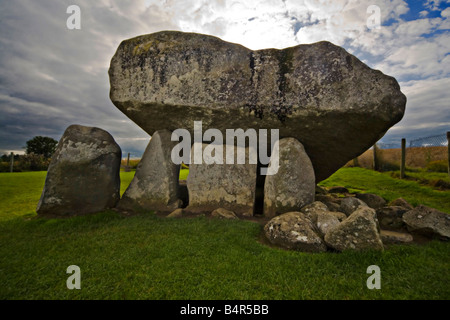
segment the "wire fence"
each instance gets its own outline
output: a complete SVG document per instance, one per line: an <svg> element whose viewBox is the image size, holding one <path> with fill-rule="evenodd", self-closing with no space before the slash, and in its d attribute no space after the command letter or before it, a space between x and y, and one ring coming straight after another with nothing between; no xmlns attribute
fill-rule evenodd
<svg viewBox="0 0 450 320"><path fill-rule="evenodd" d="M430 171L441 172L448 172L449 154L448 137L449 133L417 138L405 142L405 149L402 153L402 141L386 143L380 142L377 143L375 153L372 147L356 159L348 163L349 166L357 165L363 167L384 171L393 171L400 170L403 160L406 169L426 169Z"/></svg>
<svg viewBox="0 0 450 320"><path fill-rule="evenodd" d="M410 141L409 146L410 148L415 147L428 147L437 146L435 147L444 146L448 146L448 142L446 134L440 134L442 135L437 135L426 137L415 139Z"/></svg>

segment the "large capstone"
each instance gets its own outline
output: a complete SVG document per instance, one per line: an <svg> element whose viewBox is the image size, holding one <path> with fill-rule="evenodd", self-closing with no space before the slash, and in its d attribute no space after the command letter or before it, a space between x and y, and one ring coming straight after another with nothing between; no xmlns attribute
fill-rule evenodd
<svg viewBox="0 0 450 320"><path fill-rule="evenodd" d="M120 197L120 177L121 149L109 133L99 128L76 125L72 125L67 128L59 142L48 169L44 188L36 210L39 215L52 216L62 216L79 215L98 212L115 206Z"/></svg>
<svg viewBox="0 0 450 320"><path fill-rule="evenodd" d="M251 154L256 151L252 149L229 145L223 147L223 152L220 156L220 161L222 164L213 162L209 155L208 148L212 146L208 144L197 145L202 149L201 154L196 152L196 143L192 148L192 161L187 179L187 185L189 197L189 205L185 210L194 213L208 213L218 208L223 208L234 212L239 215L249 216L253 215L253 208L255 200L257 169L256 160L254 164L250 163ZM234 149L235 162L233 165L226 161L226 148ZM245 164L237 164L237 157L239 154L243 155ZM197 154L201 157L200 160L196 161L195 158Z"/></svg>
<svg viewBox="0 0 450 320"><path fill-rule="evenodd" d="M293 138L284 138L279 141L278 164L278 173L266 176L264 187L264 215L268 217L273 217L280 214L293 211L298 211L304 206L313 202L315 193L315 183L314 170L310 160L304 149L303 145L297 140ZM269 165L273 165L274 158L271 161Z"/></svg>
<svg viewBox="0 0 450 320"><path fill-rule="evenodd" d="M225 129L279 129L280 138L293 137L302 143L313 165L317 182L326 178L347 162L364 152L383 136L389 128L401 120L405 109L406 99L395 79L369 67L342 48L325 41L312 44L300 45L281 50L271 49L252 51L240 45L226 42L212 36L171 31L163 31L123 41L112 59L109 71L111 89L110 98L116 107L151 135L157 130L185 128L193 134L193 121L202 121L203 129L216 128L225 136Z"/></svg>
<svg viewBox="0 0 450 320"><path fill-rule="evenodd" d="M180 165L175 164L171 158L172 148L176 145L171 140L171 133L167 130L162 130L154 133L139 163L134 177L121 199L118 205L119 209L134 211L134 212L145 211L171 212L181 206L182 202L179 198L179 188L178 184Z"/></svg>

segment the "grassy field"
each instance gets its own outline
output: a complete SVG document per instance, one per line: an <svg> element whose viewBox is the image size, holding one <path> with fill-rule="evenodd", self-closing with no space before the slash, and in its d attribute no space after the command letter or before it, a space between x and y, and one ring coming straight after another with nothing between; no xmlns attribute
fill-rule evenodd
<svg viewBox="0 0 450 320"><path fill-rule="evenodd" d="M405 180L393 178L389 172L382 173L367 169L359 168L342 168L329 178L318 185L324 186L345 186L352 192L358 192L375 193L389 201L402 197L410 203L415 206L422 204L438 209L445 212L450 213L450 191L443 191L427 186L422 185L416 181ZM445 174L435 173L429 173L423 172L419 175L424 178L432 179L436 177L444 177Z"/></svg>
<svg viewBox="0 0 450 320"><path fill-rule="evenodd" d="M0 299L306 299L449 299L450 244L433 241L423 245L393 246L382 252L353 252L310 254L276 249L260 243L261 225L250 221L225 221L203 217L184 219L168 219L155 216L151 213L128 217L124 217L111 210L88 216L65 219L51 219L37 218L34 211L44 183L45 172L30 173L1 173L0 178ZM448 212L449 192L429 190L413 181L399 181L389 176L358 168L341 169L321 185L343 185L355 190L379 193L389 200L401 196L412 203L425 202ZM366 285L367 269L371 265L378 265L381 270L381 290L369 290ZM66 268L71 265L78 265L81 270L81 290L68 290ZM135 172L122 172L122 193Z"/></svg>

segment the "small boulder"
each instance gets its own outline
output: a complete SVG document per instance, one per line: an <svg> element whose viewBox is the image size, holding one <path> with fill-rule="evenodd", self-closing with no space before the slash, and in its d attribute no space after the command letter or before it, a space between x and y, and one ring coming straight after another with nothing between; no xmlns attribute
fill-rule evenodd
<svg viewBox="0 0 450 320"><path fill-rule="evenodd" d="M327 214L335 216L340 222L345 221L343 220L347 219L347 217L344 213L335 211L328 211Z"/></svg>
<svg viewBox="0 0 450 320"><path fill-rule="evenodd" d="M317 215L316 221L316 225L320 235L323 237L331 230L335 228L340 225L340 221L337 216L332 213L332 212L327 211L325 212L319 212Z"/></svg>
<svg viewBox="0 0 450 320"><path fill-rule="evenodd" d="M350 191L346 188L342 186L334 186L336 187L332 187L328 189L328 193L335 193L348 194L349 192Z"/></svg>
<svg viewBox="0 0 450 320"><path fill-rule="evenodd" d="M326 234L324 239L327 245L332 248L339 251L348 250L364 250L368 249L383 250L383 245L377 226L375 210L372 209L364 205L354 212L345 220L336 227L330 230Z"/></svg>
<svg viewBox="0 0 450 320"><path fill-rule="evenodd" d="M315 229L311 221L301 212L290 212L278 216L272 219L265 225L264 229L265 237L273 244L288 249L292 249L305 252L325 252L327 248L321 237L313 230Z"/></svg>
<svg viewBox="0 0 450 320"><path fill-rule="evenodd" d="M98 212L110 208L114 208L120 197L120 179L121 149L109 133L99 128L76 125L71 125L65 131L58 144L49 166L43 191L36 210L39 215L52 216L63 216L80 215Z"/></svg>
<svg viewBox="0 0 450 320"><path fill-rule="evenodd" d="M300 211L304 214L314 223L316 222L318 213L325 212L329 211L328 207L323 203L319 201L315 201L303 207L302 207Z"/></svg>
<svg viewBox="0 0 450 320"><path fill-rule="evenodd" d="M330 195L326 195L316 194L315 199L317 201L319 201L323 203L327 206L329 210L334 211L338 211L340 206L341 200L343 199Z"/></svg>
<svg viewBox="0 0 450 320"><path fill-rule="evenodd" d="M184 212L182 208L177 208L179 209L176 209L166 216L166 218L177 218L182 217Z"/></svg>
<svg viewBox="0 0 450 320"><path fill-rule="evenodd" d="M444 240L450 240L450 215L446 213L437 210L423 205L416 206L416 208L405 213L402 218L410 232L418 233L432 238L438 238Z"/></svg>
<svg viewBox="0 0 450 320"><path fill-rule="evenodd" d="M211 212L211 216L216 218L225 219L238 219L238 218L234 212L223 208L218 208Z"/></svg>
<svg viewBox="0 0 450 320"><path fill-rule="evenodd" d="M410 210L402 206L387 206L377 210L377 217L381 228L388 230L400 230L405 229L405 224L402 219L403 215Z"/></svg>
<svg viewBox="0 0 450 320"><path fill-rule="evenodd" d="M405 244L410 243L414 240L411 234L398 232L387 230L381 230L380 232L380 236L383 243L384 244Z"/></svg>
<svg viewBox="0 0 450 320"><path fill-rule="evenodd" d="M388 206L398 206L403 207L409 210L411 210L415 208L405 200L402 198L397 198L389 203Z"/></svg>
<svg viewBox="0 0 450 320"><path fill-rule="evenodd" d="M321 195L325 195L327 194L327 190L324 188L318 185L316 185L315 189L315 193L316 195L320 194Z"/></svg>
<svg viewBox="0 0 450 320"><path fill-rule="evenodd" d="M381 197L375 194L369 193L360 193L355 195L357 196L355 197L366 203L370 208L377 209L384 207L386 205L386 201Z"/></svg>
<svg viewBox="0 0 450 320"><path fill-rule="evenodd" d="M363 201L357 198L353 197L346 197L341 200L341 203L338 211L342 212L349 216L360 207L368 207L366 203Z"/></svg>

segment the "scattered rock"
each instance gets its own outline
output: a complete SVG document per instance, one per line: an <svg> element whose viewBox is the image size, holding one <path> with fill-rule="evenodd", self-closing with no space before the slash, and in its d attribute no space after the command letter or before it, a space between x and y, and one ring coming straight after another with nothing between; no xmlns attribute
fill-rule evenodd
<svg viewBox="0 0 450 320"><path fill-rule="evenodd" d="M125 210L135 211L152 210L162 212L170 212L182 205L182 201L179 198L178 182L180 166L173 163L171 159L171 152L176 143L171 140L171 132L167 130L161 130L154 133L137 167L135 175L119 203L118 208Z"/></svg>
<svg viewBox="0 0 450 320"><path fill-rule="evenodd" d="M315 233L313 223L301 212L290 212L278 216L272 219L265 225L264 230L265 235L270 242L275 245L288 249L292 249L307 252L325 252L327 248L320 236Z"/></svg>
<svg viewBox="0 0 450 320"><path fill-rule="evenodd" d="M341 200L341 203L338 211L342 212L349 216L360 207L368 207L366 203L363 201L357 198L353 197L346 197Z"/></svg>
<svg viewBox="0 0 450 320"><path fill-rule="evenodd" d="M346 188L342 186L334 186L336 187L332 187L328 189L328 193L335 193L348 194L349 192L350 191Z"/></svg>
<svg viewBox="0 0 450 320"><path fill-rule="evenodd" d="M300 211L314 223L316 223L318 213L325 212L329 211L328 207L323 203L319 201L314 201L314 202L302 207Z"/></svg>
<svg viewBox="0 0 450 320"><path fill-rule="evenodd" d="M183 216L184 210L181 208L177 208L179 209L176 209L172 212L165 217L167 218L178 218Z"/></svg>
<svg viewBox="0 0 450 320"><path fill-rule="evenodd" d="M304 206L314 201L315 189L315 184L314 169L309 158L304 149L303 145L297 140L293 138L284 138L279 141L279 168L276 174L266 176L264 187L264 215L267 217L273 217L280 214L293 211L297 211ZM272 165L272 159L270 165Z"/></svg>
<svg viewBox="0 0 450 320"><path fill-rule="evenodd" d="M214 128L220 130L225 137L226 129L280 129L280 137L293 137L302 142L313 164L317 182L325 179L346 163L369 148L392 126L401 120L404 114L406 99L395 79L369 67L342 48L325 41L295 46L281 50L271 49L252 51L240 45L226 42L213 36L173 31L163 31L122 41L111 61L109 72L111 89L110 97L115 106L151 135L157 130L185 128L193 134L193 121L202 121L203 130Z"/></svg>
<svg viewBox="0 0 450 320"><path fill-rule="evenodd" d="M234 155L245 151L245 164L227 164L225 146L224 148L222 164L217 164L214 162L208 165L204 160L202 164L191 163L189 174L187 180L187 185L189 196L189 205L185 210L194 213L209 213L217 208L224 208L240 215L248 216L252 216L255 199L257 171L257 164L249 164L250 148L245 148L234 146ZM191 152L193 160L195 156L194 153L195 143ZM210 144L202 144L203 151Z"/></svg>
<svg viewBox="0 0 450 320"><path fill-rule="evenodd" d="M392 201L387 205L392 206L398 206L406 208L406 209L411 210L415 208L405 200L402 198L398 198Z"/></svg>
<svg viewBox="0 0 450 320"><path fill-rule="evenodd" d="M381 230L380 232L380 236L383 243L384 244L404 244L411 243L413 240L413 236L407 233L403 233L387 230Z"/></svg>
<svg viewBox="0 0 450 320"><path fill-rule="evenodd" d="M327 214L335 216L339 221L340 222L345 221L343 220L347 219L347 216L343 213L342 212L328 211Z"/></svg>
<svg viewBox="0 0 450 320"><path fill-rule="evenodd" d="M54 216L62 216L79 215L98 212L115 206L120 197L120 178L119 174L121 161L121 149L109 133L99 128L76 125L71 125L65 131L59 142L48 169L44 188L36 210L39 215Z"/></svg>
<svg viewBox="0 0 450 320"><path fill-rule="evenodd" d="M336 215L331 212L326 211L324 212L317 212L316 225L320 235L323 237L331 230L335 228L340 225L340 221Z"/></svg>
<svg viewBox="0 0 450 320"><path fill-rule="evenodd" d="M405 224L402 219L403 215L410 210L402 206L387 206L377 210L377 217L381 228L389 230L401 230L405 229Z"/></svg>
<svg viewBox="0 0 450 320"><path fill-rule="evenodd" d="M355 195L356 197L357 198L361 200L369 206L370 208L377 209L384 207L386 205L386 201L381 197L375 194L369 193L360 193Z"/></svg>
<svg viewBox="0 0 450 320"><path fill-rule="evenodd" d="M437 210L423 205L419 205L414 209L407 212L403 215L403 220L407 227L410 232L418 233L432 238L438 238L444 240L450 240L450 215L446 213Z"/></svg>
<svg viewBox="0 0 450 320"><path fill-rule="evenodd" d="M327 190L324 188L320 186L316 185L315 189L315 193L316 195L320 194L321 195L325 195L327 194Z"/></svg>
<svg viewBox="0 0 450 320"><path fill-rule="evenodd" d="M223 208L219 208L213 211L212 210L211 216L216 218L227 219L238 219L238 218L234 212Z"/></svg>
<svg viewBox="0 0 450 320"><path fill-rule="evenodd" d="M327 245L334 249L339 251L348 250L364 250L368 249L383 250L383 246L377 226L376 220L374 217L376 214L374 210L364 205L354 212L345 220L336 227L330 230L326 234L324 239Z"/></svg>
<svg viewBox="0 0 450 320"><path fill-rule="evenodd" d="M317 201L319 201L323 203L327 206L329 210L334 211L338 211L340 207L341 199L342 198L338 198L331 196L333 195L324 195L316 194L315 199Z"/></svg>

